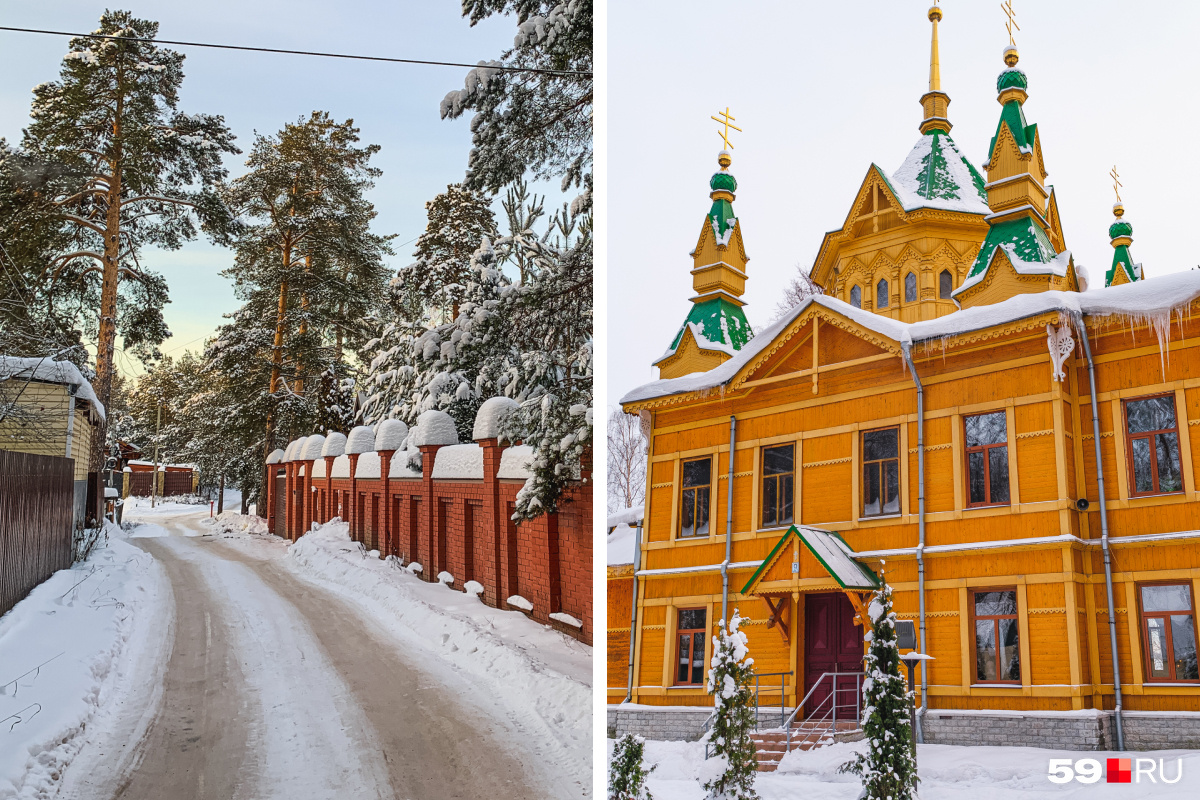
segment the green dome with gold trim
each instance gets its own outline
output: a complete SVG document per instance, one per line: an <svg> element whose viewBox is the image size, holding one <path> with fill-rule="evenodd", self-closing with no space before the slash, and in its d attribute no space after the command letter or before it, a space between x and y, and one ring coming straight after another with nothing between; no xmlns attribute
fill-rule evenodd
<svg viewBox="0 0 1200 800"><path fill-rule="evenodd" d="M1018 88L1026 91L1028 87L1028 82L1026 74L1022 71L1014 67L1001 72L997 80L997 92L999 93L1009 88Z"/></svg>
<svg viewBox="0 0 1200 800"><path fill-rule="evenodd" d="M725 171L721 171L714 174L710 181L710 189L713 191L721 191L736 192L737 186L737 181L733 175Z"/></svg>
<svg viewBox="0 0 1200 800"><path fill-rule="evenodd" d="M1132 226L1129 222L1122 220L1116 220L1110 226L1108 231L1111 240L1121 237L1132 237Z"/></svg>

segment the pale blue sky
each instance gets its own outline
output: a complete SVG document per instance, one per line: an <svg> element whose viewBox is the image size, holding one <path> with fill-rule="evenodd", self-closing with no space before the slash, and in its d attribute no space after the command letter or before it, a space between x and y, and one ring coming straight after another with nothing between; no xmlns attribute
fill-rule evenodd
<svg viewBox="0 0 1200 800"><path fill-rule="evenodd" d="M919 138L920 96L927 90L930 28L925 0L736 3L695 0L651 3L611 0L608 64L609 305L607 405L613 406L624 392L657 376L650 364L662 354L689 310L691 251L710 204L707 184L721 143L709 116L728 105L746 133L734 136L732 171L740 184L735 207L750 257L746 312L756 327L767 322L796 263L809 269L825 231L839 228L872 161L891 175ZM1149 277L1191 268L1199 262L1191 206L1197 171L1194 140L1200 117L1194 97L1200 70L1195 47L1200 4L1167 2L1144 5L1108 0L1013 0L1021 30L1016 36L1029 86L1026 117L1038 125L1050 182L1055 185L1068 249L1101 282L1113 255L1107 232L1114 200L1107 171L1118 164L1127 214L1135 227L1132 252ZM946 1L940 31L942 85L951 98L952 135L969 159L979 166L998 123L995 83L1008 40L998 2Z"/></svg>
<svg viewBox="0 0 1200 800"><path fill-rule="evenodd" d="M461 87L467 69L363 62L178 47L187 56L180 108L185 111L223 114L246 152L256 130L268 134L316 109L328 110L338 121L353 117L365 142L383 146L373 163L384 171L371 197L379 212L375 231L398 234L397 245L419 236L425 225L424 203L451 183L462 179L470 146L469 119L441 121L438 104L448 91ZM0 0L0 25L84 32L92 32L106 7L124 9L160 23L160 38L473 63L496 57L513 42L515 20L495 17L471 28L457 0L207 0L203 3L160 0ZM163 345L163 351L177 356L187 349L197 349L237 304L231 286L218 273L232 261L232 252L200 241L175 252L158 252L143 261L167 277L172 301L164 313L174 336ZM0 31L0 136L16 143L27 121L33 86L57 77L68 38ZM413 244L399 245L391 266L408 264ZM243 172L242 156L228 161L232 176ZM128 372L135 369L132 359L118 357L119 367Z"/></svg>

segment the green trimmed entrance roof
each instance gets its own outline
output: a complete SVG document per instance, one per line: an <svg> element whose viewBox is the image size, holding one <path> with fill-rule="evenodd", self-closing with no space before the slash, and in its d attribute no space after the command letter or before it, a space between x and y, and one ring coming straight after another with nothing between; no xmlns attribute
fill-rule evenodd
<svg viewBox="0 0 1200 800"><path fill-rule="evenodd" d="M694 304L687 318L675 336L666 355L674 353L681 343L685 331L691 324L698 344L702 349L715 349L733 355L753 338L753 332L741 307L723 296L717 295L710 299Z"/></svg>
<svg viewBox="0 0 1200 800"><path fill-rule="evenodd" d="M838 533L807 527L800 527L793 525L782 536L742 589L741 594L749 593L778 559L793 536L797 537L809 551L835 580L842 589L860 590L864 591L878 589L880 585L879 579L872 570L855 559L855 553Z"/></svg>

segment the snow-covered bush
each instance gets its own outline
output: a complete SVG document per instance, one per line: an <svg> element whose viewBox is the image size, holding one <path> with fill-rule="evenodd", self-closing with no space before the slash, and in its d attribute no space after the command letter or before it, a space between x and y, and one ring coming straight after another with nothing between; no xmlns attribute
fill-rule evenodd
<svg viewBox="0 0 1200 800"><path fill-rule="evenodd" d="M654 800L646 785L646 780L655 767L645 768L643 761L645 740L641 736L626 734L616 741L608 775L608 800Z"/></svg>
<svg viewBox="0 0 1200 800"><path fill-rule="evenodd" d="M872 629L865 634L869 649L864 661L865 678L863 684L863 729L868 745L866 753L857 753L855 759L842 765L838 771L859 775L863 782L863 793L859 796L868 800L915 800L918 780L915 757L911 747L910 709L913 698L901 674L901 664L895 629L896 616L892 609L892 589L885 581L873 598L868 608Z"/></svg>
<svg viewBox="0 0 1200 800"><path fill-rule="evenodd" d="M710 694L714 695L716 709L713 724L705 739L713 746L714 775L703 784L707 800L760 800L753 786L757 771L756 749L751 735L755 722L751 684L754 660L748 657L747 636L739 630L742 619L736 608L726 630L724 619L719 634L713 638L714 646L707 687Z"/></svg>

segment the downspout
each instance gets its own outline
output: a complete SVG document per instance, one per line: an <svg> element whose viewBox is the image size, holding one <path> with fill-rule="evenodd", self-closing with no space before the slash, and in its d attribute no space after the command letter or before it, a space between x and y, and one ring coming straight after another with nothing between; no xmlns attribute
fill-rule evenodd
<svg viewBox="0 0 1200 800"><path fill-rule="evenodd" d="M1122 720L1122 697L1117 640L1114 598L1105 488L1100 443L1099 415L1094 366L1085 322L1081 314L1075 317L1087 362L1091 399L1094 449L1099 496L1099 509L1102 533L1101 542L1104 563L1110 645L1115 695L1115 727L1117 751L1125 751Z"/></svg>
<svg viewBox="0 0 1200 800"><path fill-rule="evenodd" d="M923 442L924 420L923 388L910 353L910 346L903 346L903 354L911 372L917 391L917 443L918 465L918 534L919 538L916 554L918 574L919 626L920 647L922 653L926 653L925 573L923 553L925 542L925 510L924 451ZM920 664L921 674L921 702L920 711L916 716L916 741L923 744L923 733L922 722L928 707L927 703L928 691L927 662L923 659Z"/></svg>
<svg viewBox="0 0 1200 800"><path fill-rule="evenodd" d="M631 601L631 621L628 666L627 673L628 677L627 694L622 704L630 703L632 697L632 691L634 678L635 638L637 627L637 602L638 580L637 574L640 567L641 560L640 556L642 535L644 520L639 520L636 529L636 537L633 561L633 577Z"/></svg>
<svg viewBox="0 0 1200 800"><path fill-rule="evenodd" d="M725 558L721 566L722 582L722 624L727 631L728 617L727 611L729 586L728 575L728 567L731 562L734 465L736 426L736 416L730 416L730 442L728 464L727 493L726 528L726 547Z"/></svg>

